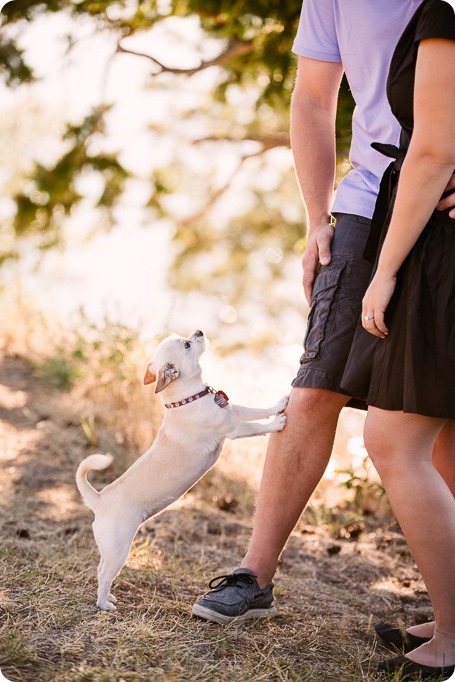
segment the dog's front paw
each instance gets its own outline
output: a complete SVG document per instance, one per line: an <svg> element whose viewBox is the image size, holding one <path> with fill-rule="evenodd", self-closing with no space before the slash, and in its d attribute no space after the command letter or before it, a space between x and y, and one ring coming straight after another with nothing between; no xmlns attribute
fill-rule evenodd
<svg viewBox="0 0 455 682"><path fill-rule="evenodd" d="M286 415L282 413L281 414L277 414L277 415L272 423L273 428L274 426L274 431L282 431L284 428L286 424Z"/></svg>
<svg viewBox="0 0 455 682"><path fill-rule="evenodd" d="M284 411L287 405L289 400L289 396L287 395L283 397L282 397L280 401L278 403L276 407L276 414L280 413Z"/></svg>

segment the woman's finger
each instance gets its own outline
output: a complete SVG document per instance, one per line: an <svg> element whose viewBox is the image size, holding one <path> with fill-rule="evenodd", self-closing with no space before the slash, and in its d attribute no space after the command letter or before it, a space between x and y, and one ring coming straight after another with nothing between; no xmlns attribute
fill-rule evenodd
<svg viewBox="0 0 455 682"><path fill-rule="evenodd" d="M379 311L375 311L374 316L374 322L377 328L381 334L381 338L385 338L386 337L388 333L388 329L385 324L384 319L384 312Z"/></svg>
<svg viewBox="0 0 455 682"><path fill-rule="evenodd" d="M379 333L376 327L374 319L374 312L367 313L369 312L364 312L362 315L362 325L366 331L375 335Z"/></svg>
<svg viewBox="0 0 455 682"><path fill-rule="evenodd" d="M380 338L385 338L388 333L388 330L384 323L384 317L383 313L379 313L371 311L368 313L366 308L362 314L362 325L366 331Z"/></svg>

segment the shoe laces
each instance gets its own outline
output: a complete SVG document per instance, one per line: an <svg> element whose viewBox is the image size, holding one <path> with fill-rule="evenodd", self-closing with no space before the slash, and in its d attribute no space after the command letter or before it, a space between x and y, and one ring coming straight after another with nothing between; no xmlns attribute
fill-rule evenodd
<svg viewBox="0 0 455 682"><path fill-rule="evenodd" d="M256 576L246 573L237 573L231 574L218 576L209 581L209 588L213 590L218 590L226 588L224 587L234 586L243 587L247 585L253 585L256 580Z"/></svg>

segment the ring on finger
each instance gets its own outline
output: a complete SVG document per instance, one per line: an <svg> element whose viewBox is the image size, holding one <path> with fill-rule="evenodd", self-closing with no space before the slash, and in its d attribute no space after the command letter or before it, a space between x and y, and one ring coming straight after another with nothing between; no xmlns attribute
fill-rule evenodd
<svg viewBox="0 0 455 682"><path fill-rule="evenodd" d="M365 315L364 319L367 321L369 321L373 319L374 319L374 315Z"/></svg>

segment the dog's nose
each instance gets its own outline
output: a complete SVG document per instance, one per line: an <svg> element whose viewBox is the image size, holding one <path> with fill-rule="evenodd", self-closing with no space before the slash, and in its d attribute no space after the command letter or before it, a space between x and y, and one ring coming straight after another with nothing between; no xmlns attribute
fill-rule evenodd
<svg viewBox="0 0 455 682"><path fill-rule="evenodd" d="M199 337L204 336L203 332L200 330L196 330L194 334L194 336Z"/></svg>

